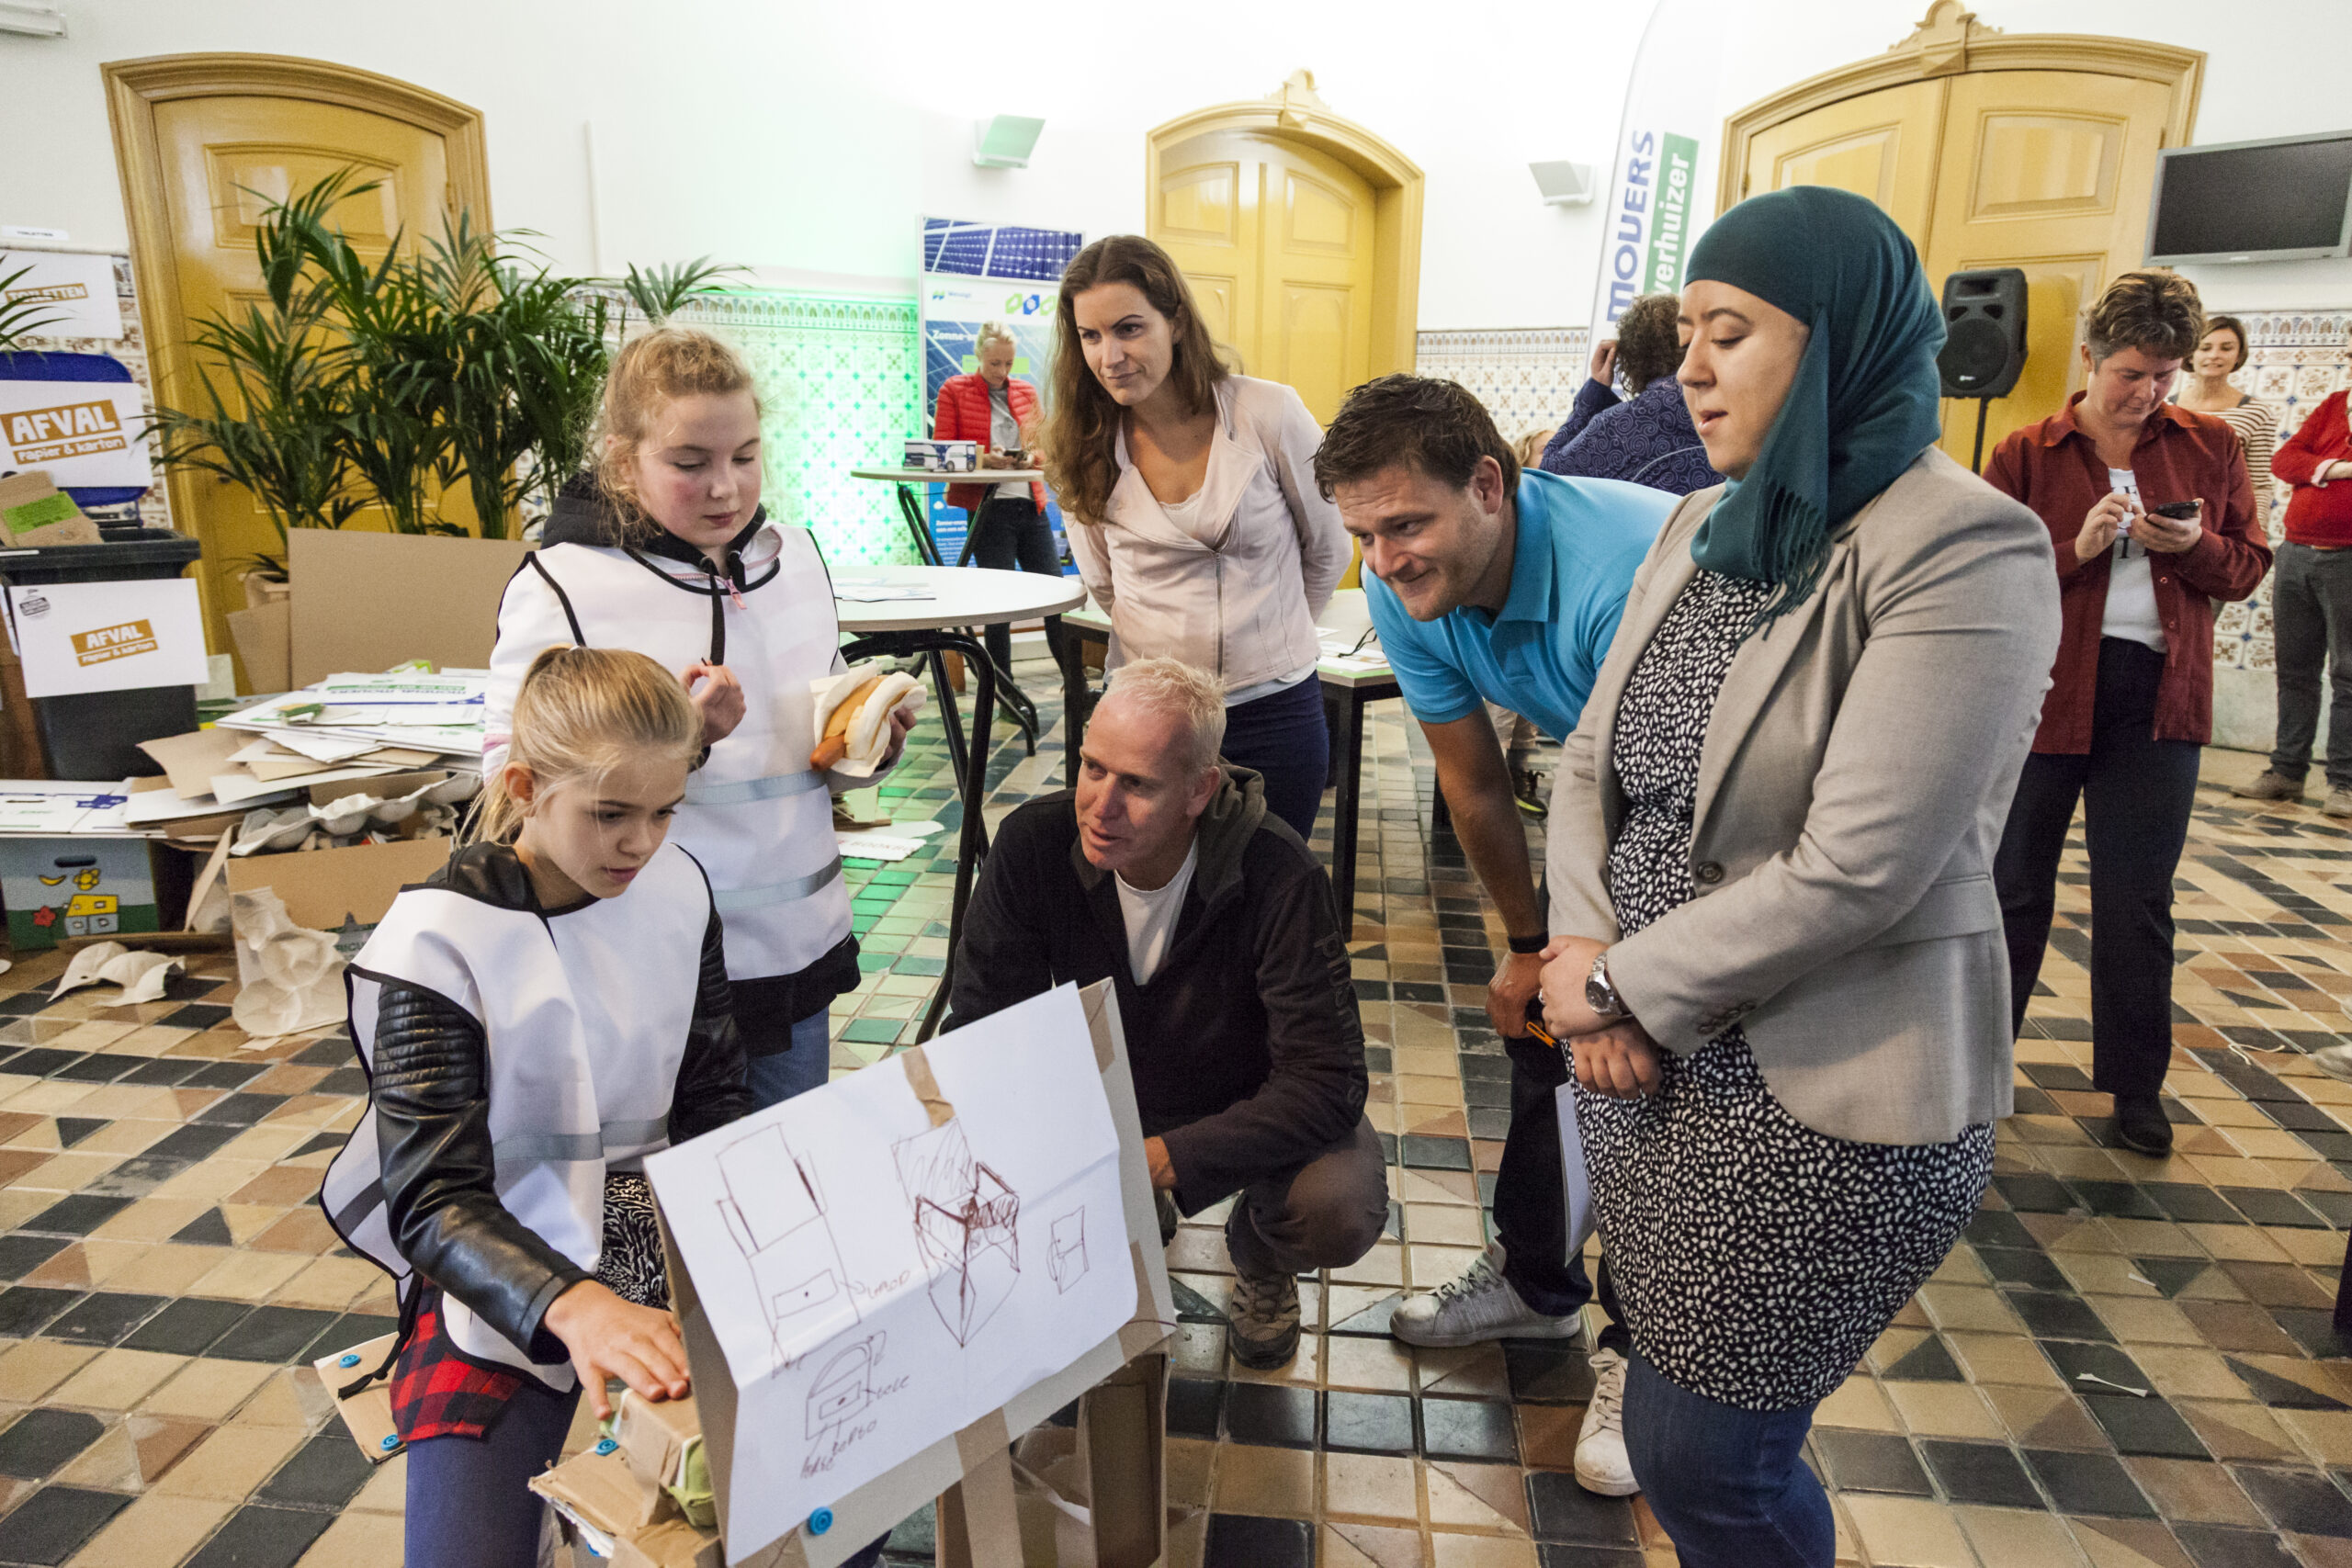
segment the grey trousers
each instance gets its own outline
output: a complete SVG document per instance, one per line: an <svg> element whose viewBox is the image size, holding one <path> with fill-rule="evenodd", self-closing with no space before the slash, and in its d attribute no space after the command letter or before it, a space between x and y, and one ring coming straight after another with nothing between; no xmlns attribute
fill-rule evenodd
<svg viewBox="0 0 2352 1568"><path fill-rule="evenodd" d="M2286 777L2301 779L2309 768L2320 716L2322 669L2328 671L2333 705L2325 773L2331 788L2352 788L2352 549L2324 550L2285 541L2277 547L2272 589L2278 719L2271 768Z"/></svg>
<svg viewBox="0 0 2352 1568"><path fill-rule="evenodd" d="M1261 1179L1245 1189L1226 1224L1228 1252L1238 1272L1259 1278L1348 1266L1368 1254L1385 1232L1389 1213L1389 1195L1382 1147L1368 1121L1361 1118L1354 1132L1304 1165Z"/></svg>

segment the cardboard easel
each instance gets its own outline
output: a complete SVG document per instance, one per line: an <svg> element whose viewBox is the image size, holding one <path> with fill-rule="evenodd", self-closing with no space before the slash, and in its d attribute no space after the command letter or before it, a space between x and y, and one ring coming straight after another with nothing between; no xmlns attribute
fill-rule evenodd
<svg viewBox="0 0 2352 1568"><path fill-rule="evenodd" d="M1154 1568L1165 1556L1165 1404L1168 1367L1163 1347L1177 1326L1142 1135L1114 995L1106 982L1080 993L1096 1063L1118 1137L1121 1195L1136 1294L1133 1315L1119 1330L990 1413L831 1504L822 1531L807 1522L742 1561L758 1568L833 1568L935 1496L940 1568L1024 1568L1011 1444L1075 1399L1080 1404L1079 1443L1090 1491L1095 1568ZM729 1517L737 1396L724 1351L665 1223L663 1236L674 1311L681 1324L711 1470L721 1536ZM929 1069L910 1061L910 1077Z"/></svg>

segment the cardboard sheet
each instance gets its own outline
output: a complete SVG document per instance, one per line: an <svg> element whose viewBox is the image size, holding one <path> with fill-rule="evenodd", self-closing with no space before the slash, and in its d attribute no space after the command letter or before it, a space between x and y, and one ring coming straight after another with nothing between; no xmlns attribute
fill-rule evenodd
<svg viewBox="0 0 2352 1568"><path fill-rule="evenodd" d="M291 683L306 685L341 670L387 670L408 660L425 659L444 667L485 667L495 640L498 608L505 585L528 552L523 542L302 528L288 535Z"/></svg>
<svg viewBox="0 0 2352 1568"><path fill-rule="evenodd" d="M1108 997L1064 987L646 1161L673 1247L673 1295L684 1326L731 1564L752 1560L785 1537L776 1562L834 1563L1026 1427L1166 1337L1171 1316L1132 1097ZM831 1508L838 1535L802 1528L816 1507Z"/></svg>
<svg viewBox="0 0 2352 1568"><path fill-rule="evenodd" d="M291 608L289 601L279 599L228 614L225 618L238 655L243 665L249 689L255 693L276 693L291 687Z"/></svg>

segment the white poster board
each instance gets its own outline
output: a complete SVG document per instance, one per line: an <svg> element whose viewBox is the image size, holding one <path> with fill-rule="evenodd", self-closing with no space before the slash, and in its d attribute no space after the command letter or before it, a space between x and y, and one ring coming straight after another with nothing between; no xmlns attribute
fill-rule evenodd
<svg viewBox="0 0 2352 1568"><path fill-rule="evenodd" d="M39 698L140 688L206 684L209 676L197 584L185 579L9 586L5 598L11 637L21 660L27 696Z"/></svg>
<svg viewBox="0 0 2352 1568"><path fill-rule="evenodd" d="M147 420L140 390L133 383L0 379L0 470L40 469L59 488L147 487L153 482L148 447L142 434Z"/></svg>
<svg viewBox="0 0 2352 1568"><path fill-rule="evenodd" d="M1138 1301L1120 1170L1121 1149L1080 993L1066 986L645 1161L663 1215L735 1385L725 1524L729 1562L741 1562L865 1484L959 1432L1073 1363L1128 1324Z"/></svg>
<svg viewBox="0 0 2352 1568"><path fill-rule="evenodd" d="M0 249L0 278L7 278L24 269L27 273L0 290L0 305L31 301L54 320L41 326L35 335L47 338L120 340L125 333L112 256L102 254Z"/></svg>

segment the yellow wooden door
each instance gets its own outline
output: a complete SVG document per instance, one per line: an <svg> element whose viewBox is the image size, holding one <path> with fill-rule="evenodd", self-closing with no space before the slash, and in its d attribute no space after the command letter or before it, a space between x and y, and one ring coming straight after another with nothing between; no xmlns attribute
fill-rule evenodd
<svg viewBox="0 0 2352 1568"><path fill-rule="evenodd" d="M1863 195L1889 213L1924 254L1927 248L1945 107L1946 81L1933 80L1888 88L1843 100L1770 127L1749 139L1744 197L1799 186L1825 186Z"/></svg>
<svg viewBox="0 0 2352 1568"><path fill-rule="evenodd" d="M148 330L187 343L189 322L266 299L253 243L255 226L266 207L348 165L379 186L342 201L333 219L370 259L381 257L394 235L405 230L409 242L440 233L451 190L445 137L402 120L347 107L275 96L218 96L175 99L156 105L155 122L180 310L176 319L152 320ZM174 490L181 527L197 535L204 548L200 567L219 637L219 615L243 603L235 582L258 554L281 555L277 535L246 490L207 474ZM204 407L192 374L186 370L159 395L183 408ZM357 526L383 526L381 513L370 512L355 520ZM463 490L447 497L453 518L463 509Z"/></svg>
<svg viewBox="0 0 2352 1568"><path fill-rule="evenodd" d="M1247 133L1218 133L1191 139L1165 152L1149 229L1184 272L1213 336L1237 352L1245 372L1292 385L1319 422L1329 423L1346 391L1370 376L1375 236L1374 192L1361 175L1328 155L1271 137Z"/></svg>
<svg viewBox="0 0 2352 1568"><path fill-rule="evenodd" d="M1954 270L2020 267L2028 277L2028 358L2012 393L1986 406L1985 451L2011 431L2058 411L2083 381L2079 347L2081 310L2114 276L2142 265L2154 169L2172 95L2166 85L2088 72L1977 72L1951 78L1925 263L1934 288ZM1978 405L1971 400L1946 402L1944 448L1963 464L1971 459Z"/></svg>

